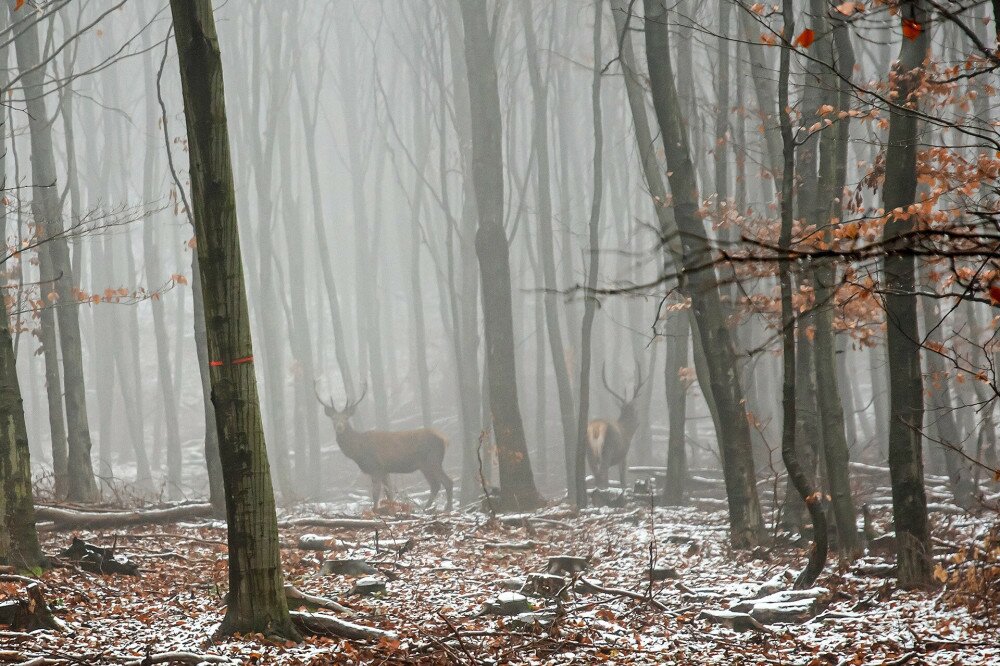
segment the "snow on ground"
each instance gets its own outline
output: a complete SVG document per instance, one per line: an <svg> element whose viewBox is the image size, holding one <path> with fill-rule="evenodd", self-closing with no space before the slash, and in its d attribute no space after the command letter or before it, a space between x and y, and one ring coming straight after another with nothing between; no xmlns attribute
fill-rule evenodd
<svg viewBox="0 0 1000 666"><path fill-rule="evenodd" d="M563 505L518 519L489 520L484 514L399 514L382 516L381 529L336 530L306 525L281 530L286 578L303 592L335 599L354 610L353 622L393 631L397 637L376 643L312 637L300 644L282 644L258 635L214 642L210 635L222 617L227 577L224 526L211 522L80 533L80 537L138 559L142 578L95 575L68 564L45 573L46 595L69 630L60 634L40 630L29 637L0 634L0 663L6 649L26 657L42 655L92 663L122 663L126 658L178 649L226 656L241 664L411 663L558 664L589 662L680 664L791 664L805 666L863 664L1000 664L1000 634L995 615L949 603L947 589L907 592L896 590L893 581L831 562L816 585L825 589L814 603L797 601L813 618L790 624L765 624L742 632L705 619L702 613L754 607L753 597L791 586L790 578L804 562L805 551L791 547L735 553L726 543L726 514L689 508L591 509L578 514ZM604 592L568 581L556 600L512 594L498 600L531 573L546 571L550 556L566 554L586 558L591 568L579 575ZM324 559L363 558L378 570L373 576L387 583L384 596L347 596L357 576L318 573ZM983 521L941 521L934 535L944 542L961 545L983 530ZM299 538L308 533L337 537L341 550L323 552L298 548ZM46 552L57 553L69 543L69 534L45 533ZM297 509L295 516L332 515L343 506L321 505ZM482 612L498 606L531 613L518 618ZM864 561L865 571L878 571L887 561L873 556ZM651 563L668 578L650 582Z"/></svg>

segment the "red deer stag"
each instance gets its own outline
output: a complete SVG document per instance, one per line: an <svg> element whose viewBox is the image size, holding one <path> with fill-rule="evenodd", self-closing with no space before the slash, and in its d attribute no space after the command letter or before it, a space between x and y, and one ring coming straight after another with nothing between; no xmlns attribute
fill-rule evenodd
<svg viewBox="0 0 1000 666"><path fill-rule="evenodd" d="M591 420L588 425L586 454L589 466L594 476L597 488L606 488L608 484L608 470L617 464L620 468L621 486L624 490L626 476L627 456L632 439L639 424L637 397L644 382L638 362L636 368L636 384L630 399L616 393L608 384L604 367L602 365L602 380L606 389L620 403L620 412L617 420L599 419Z"/></svg>
<svg viewBox="0 0 1000 666"><path fill-rule="evenodd" d="M345 455L356 463L372 481L372 497L375 508L379 504L384 486L388 494L388 475L421 471L430 485L431 493L425 508L433 506L441 486L445 487L447 498L447 508L451 509L453 498L453 482L444 471L442 465L448 440L439 432L431 429L422 429L402 431L373 431L358 432L350 424L350 420L360 402L365 398L367 387L355 402L348 401L343 409L337 410L332 401L327 405L316 391L317 398L324 407L326 415L333 421L338 445Z"/></svg>

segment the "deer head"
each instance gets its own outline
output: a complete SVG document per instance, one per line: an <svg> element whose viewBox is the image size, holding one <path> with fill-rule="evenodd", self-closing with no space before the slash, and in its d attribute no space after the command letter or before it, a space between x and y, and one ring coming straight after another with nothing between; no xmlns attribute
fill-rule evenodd
<svg viewBox="0 0 1000 666"><path fill-rule="evenodd" d="M630 435L638 425L638 397L645 380L642 376L641 368L638 361L636 361L636 380L630 398L627 389L624 394L619 394L610 387L606 377L606 367L602 364L602 380L606 389L616 400L619 404L620 410L618 421L621 424L628 430Z"/></svg>
<svg viewBox="0 0 1000 666"><path fill-rule="evenodd" d="M318 400L323 407L326 415L333 420L336 434L341 434L345 432L349 429L349 420L354 414L357 407L364 398L367 391L367 386L365 385L359 398L353 402L348 399L343 409L338 410L332 400L328 403L322 399L316 386L313 387Z"/></svg>

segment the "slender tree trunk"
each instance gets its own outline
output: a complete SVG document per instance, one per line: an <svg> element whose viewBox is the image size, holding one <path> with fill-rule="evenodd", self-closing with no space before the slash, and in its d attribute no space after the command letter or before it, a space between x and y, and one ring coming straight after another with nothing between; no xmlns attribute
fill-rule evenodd
<svg viewBox="0 0 1000 666"><path fill-rule="evenodd" d="M663 490L663 500L668 505L683 505L686 497L686 485L688 477L686 446L686 418L689 381L681 375L682 368L687 367L689 352L689 339L690 327L685 313L677 312L668 315L665 334L667 349L665 371L666 398L668 413L668 441L666 481Z"/></svg>
<svg viewBox="0 0 1000 666"><path fill-rule="evenodd" d="M851 491L849 468L849 451L845 428L845 419L835 360L834 308L837 283L836 267L831 261L819 260L813 272L816 305L813 350L817 386L822 387L817 396L826 472L837 530L837 544L842 557L851 560L860 553L860 545L856 526L857 515ZM824 130L820 142L817 198L814 222L823 231L825 242L832 243L833 225L830 220L840 220L843 212L842 202L846 170L849 118L845 117L836 126ZM820 84L823 90L838 91L839 84L836 73L850 81L854 62L846 24L838 21L833 23L831 37L824 36L816 45L821 56L829 65L822 71ZM847 108L851 100L842 94L829 94L826 102L835 107ZM825 4L814 1L814 13L822 17ZM826 32L830 22L823 20L817 22L818 33Z"/></svg>
<svg viewBox="0 0 1000 666"><path fill-rule="evenodd" d="M713 253L699 212L700 200L686 135L682 125L671 60L666 8L662 0L644 0L646 47L654 105L664 142L676 225L680 238L683 269L681 291L690 298L703 349L712 351L705 358L719 423L727 425L717 429L725 476L730 516L731 540L736 548L755 547L763 534L764 526L756 489L749 429L735 350L721 301L717 277L713 268L705 268Z"/></svg>
<svg viewBox="0 0 1000 666"><path fill-rule="evenodd" d="M949 484L954 500L959 506L971 508L974 504L976 487L972 479L972 473L963 448L963 438L955 418L956 409L951 397L951 389L949 385L949 373L945 365L942 325L937 305L933 299L921 299L924 328L928 343L923 351L929 383L927 387L927 417L937 432L937 442L931 442L930 446L939 449L943 454ZM975 327L970 324L970 331Z"/></svg>
<svg viewBox="0 0 1000 666"><path fill-rule="evenodd" d="M526 45L527 63L532 92L533 113L532 136L537 158L535 169L536 178L538 259L542 273L544 314L557 389L565 450L567 491L571 496L580 494L573 491L573 466L569 465L571 457L568 453L576 449L577 431L574 398L560 324L552 219L553 215L552 206L548 125L548 81L543 79L534 29L534 18L529 0L521 0L522 20Z"/></svg>
<svg viewBox="0 0 1000 666"><path fill-rule="evenodd" d="M60 237L63 232L61 204L57 189L52 185L57 182L50 122L43 94L44 68L40 62L37 25L31 13L23 13L26 25L15 27L15 47L19 69L22 73L31 141L32 187L32 211L41 237L49 239L39 251L41 279L51 289L61 306L56 308L64 377L68 443L68 467L67 496L70 500L88 502L98 498L98 491L91 459L92 446L87 411L77 300L74 290L76 282L70 263L68 246L65 238ZM8 4L12 21L17 22L14 5Z"/></svg>
<svg viewBox="0 0 1000 666"><path fill-rule="evenodd" d="M490 410L498 457L502 505L523 510L539 505L540 498L533 479L518 401L514 349L511 297L511 281L508 245L503 213L502 129L496 68L493 55L494 41L487 24L487 6L484 0L468 0L461 3L472 128L473 176L479 221L475 239L482 291Z"/></svg>
<svg viewBox="0 0 1000 666"><path fill-rule="evenodd" d="M893 510L897 547L897 580L902 587L922 586L931 583L931 552L922 459L923 380L921 370L914 258L905 252L893 253L893 247L906 248L910 241L907 237L915 223L906 208L914 203L917 183L916 160L920 139L920 123L915 111L920 99L913 94L922 81L922 63L930 46L930 27L923 0L906 0L900 4L900 19L914 21L923 27L914 39L903 39L892 85L895 103L891 108L883 198L888 217L882 237L888 249L884 262L889 373L889 465L892 484Z"/></svg>
<svg viewBox="0 0 1000 666"><path fill-rule="evenodd" d="M338 291L333 271L334 258L329 246L322 200L323 189L320 184L319 169L316 146L318 142L316 131L316 121L318 110L319 83L317 83L316 96L312 101L308 95L300 67L295 67L294 71L295 81L305 138L305 150L309 177L314 229L321 272L327 296L327 300L330 311L335 355L347 395L354 396L355 392L347 350Z"/></svg>
<svg viewBox="0 0 1000 666"><path fill-rule="evenodd" d="M602 59L601 38L604 0L594 0L595 14L593 36L594 65L591 92L594 140L593 167L593 196L588 228L589 232L588 244L589 264L587 270L587 291L581 332L580 395L574 463L573 488L576 506L581 508L587 506L586 471L586 454L588 434L590 374L591 364L591 337L597 302L593 292L596 288L599 265L599 228L603 195L603 146L604 140L601 101L601 75Z"/></svg>
<svg viewBox="0 0 1000 666"><path fill-rule="evenodd" d="M814 527L814 538L808 564L795 581L795 588L809 588L823 570L827 556L828 538L826 517L821 493L814 490L810 469L802 464L796 446L796 405L797 391L796 316L793 304L793 284L790 261L780 261L778 266L781 291L781 324L783 348L782 429L782 457L790 480L807 507ZM779 247L788 253L792 248L792 230L794 219L795 140L789 110L789 78L791 45L786 40L781 46L778 89L778 107L783 154L780 207L781 215ZM793 12L790 0L783 0L783 30L787 40L794 34Z"/></svg>
<svg viewBox="0 0 1000 666"><path fill-rule="evenodd" d="M216 409L227 511L230 585L226 615L219 630L220 634L255 632L295 639L299 637L291 622L284 593L275 507L257 393L249 317L242 266L226 115L222 63L210 0L171 0L180 67L191 162L192 196L201 274L203 281L213 403Z"/></svg>

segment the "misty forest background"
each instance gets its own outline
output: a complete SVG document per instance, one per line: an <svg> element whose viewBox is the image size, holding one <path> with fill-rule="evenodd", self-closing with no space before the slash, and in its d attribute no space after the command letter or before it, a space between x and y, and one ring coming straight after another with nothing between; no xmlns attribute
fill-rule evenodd
<svg viewBox="0 0 1000 666"><path fill-rule="evenodd" d="M456 76L461 20L451 3L311 3L227 2L217 13L225 66L240 220L265 430L278 492L286 501L340 498L361 476L342 456L314 395L314 383L340 403L367 382L370 394L356 418L358 426L400 429L430 424L449 435L448 467L461 479L465 502L482 491L462 457L479 443L484 407L474 209L468 205L468 119L459 104L467 86ZM79 284L81 336L96 474L116 491L187 499L206 494L204 408L195 346L190 285L193 233L168 166L165 137L183 185L187 182L183 112L167 14L153 5L110 11L99 3L44 3L43 48L62 51L47 64L46 100L56 151L59 195ZM518 389L535 475L544 494L557 495L567 487L553 348L578 392L580 334L592 198L593 128L590 116L594 9L589 2L503 3L491 12L504 131L505 223L509 237ZM775 220L778 208L765 140L778 121L751 74L751 55L761 61L757 77L776 96L778 50L760 42L763 27L737 6L681 2L672 10L677 86L706 208L719 207L727 221L710 219L719 239L739 237L738 220ZM636 364L651 378L643 387L648 410L630 451L632 465L665 464L668 425L664 365L668 358L688 400L682 414L691 466L718 467L712 422L697 382L689 344L670 322L681 317L663 288L647 288L626 297L602 297L593 332L594 384L605 364L610 386L620 392L634 383ZM599 218L600 288L617 289L650 282L663 273L657 222L641 170L610 11L604 11L600 49L604 192ZM852 460L884 464L887 445L887 374L884 325L876 311L837 325L836 366ZM775 279L750 275L731 285L740 352L762 475L780 467L780 341L766 300L774 300ZM37 262L26 252L4 262L35 473L51 478L51 438L38 319L53 289L39 283ZM30 150L23 104L14 88L6 114L6 234L12 250L32 237ZM857 83L883 79L901 38L892 16L885 13L856 22ZM994 410L975 382L948 384L959 440L973 445ZM847 163L851 191L877 160L886 135L877 125L853 123ZM970 317L989 325L991 308L974 303L949 313L948 344ZM599 384L591 390L592 414L614 416L618 406ZM964 36L951 25L939 27L942 57L957 53ZM873 189L858 187L865 212L882 206ZM991 100L976 104L976 123L988 125ZM560 345L551 344L547 316L557 322ZM802 428L815 428L817 420L802 406ZM928 463L942 469L940 446L932 448ZM537 103L548 109L540 128L533 117ZM807 86L798 60L792 83ZM7 78L18 74L8 47ZM69 39L101 17L84 38ZM966 13L986 17L984 2Z"/></svg>

